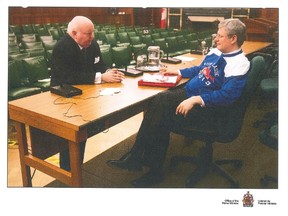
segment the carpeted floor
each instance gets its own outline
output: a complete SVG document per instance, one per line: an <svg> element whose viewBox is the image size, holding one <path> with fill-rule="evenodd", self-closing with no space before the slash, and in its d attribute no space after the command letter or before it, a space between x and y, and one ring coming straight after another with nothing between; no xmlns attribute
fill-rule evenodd
<svg viewBox="0 0 288 216"><path fill-rule="evenodd" d="M235 158L243 160L243 166L238 170L230 165L225 165L226 170L239 181L240 188L263 188L260 183L260 179L265 175L277 176L278 170L278 152L264 145L259 142L258 134L263 128L263 126L255 127L254 122L263 118L264 114L269 111L273 111L278 106L272 105L266 106L259 108L256 99L250 106L247 112L240 136L230 144L214 143L214 159L227 158L233 159ZM130 149L134 142L135 134L96 157L87 162L83 166L83 187L94 188L132 188L130 182L134 179L144 174L147 170L135 172L131 172L111 167L106 164L106 161L110 159L118 159ZM185 188L185 180L195 167L190 164L179 164L174 171L169 169L169 164L171 156L182 154L187 154L192 155L197 153L197 149L202 145L201 143L185 144L185 140L183 136L171 134L170 144L165 166L165 180L160 184L154 186L157 188ZM229 188L230 186L226 180L214 173L210 173L195 186L198 188ZM56 180L47 185L47 187L68 187ZM277 184L271 183L264 188L277 188Z"/></svg>

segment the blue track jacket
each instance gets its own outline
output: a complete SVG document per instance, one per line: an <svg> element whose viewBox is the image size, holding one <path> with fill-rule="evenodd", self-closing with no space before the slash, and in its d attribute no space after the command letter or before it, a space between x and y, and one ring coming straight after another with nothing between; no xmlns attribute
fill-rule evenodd
<svg viewBox="0 0 288 216"><path fill-rule="evenodd" d="M244 88L246 83L247 73L250 67L250 63L244 54L241 49L231 53L223 54L216 48L209 52L201 64L201 65L179 70L183 78L191 78L186 85L185 88L188 97L200 95L206 107L207 106L212 106L227 105L232 103L239 98Z"/></svg>

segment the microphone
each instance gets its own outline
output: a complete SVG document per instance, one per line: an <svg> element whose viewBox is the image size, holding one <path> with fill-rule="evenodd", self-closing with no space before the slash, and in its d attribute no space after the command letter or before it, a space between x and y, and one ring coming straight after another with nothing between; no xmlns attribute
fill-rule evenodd
<svg viewBox="0 0 288 216"><path fill-rule="evenodd" d="M166 58L161 59L161 62L166 63L174 64L178 64L182 62L182 60L176 58L170 57L169 56L168 47L169 49L169 45L166 41L166 46L167 50L166 54Z"/></svg>

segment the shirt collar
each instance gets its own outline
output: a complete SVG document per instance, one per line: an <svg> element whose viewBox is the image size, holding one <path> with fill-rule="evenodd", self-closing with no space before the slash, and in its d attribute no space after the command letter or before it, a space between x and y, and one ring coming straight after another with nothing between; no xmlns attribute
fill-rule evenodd
<svg viewBox="0 0 288 216"><path fill-rule="evenodd" d="M243 52L241 48L238 48L240 49L227 53L224 54L223 52L223 57L232 57L242 53Z"/></svg>

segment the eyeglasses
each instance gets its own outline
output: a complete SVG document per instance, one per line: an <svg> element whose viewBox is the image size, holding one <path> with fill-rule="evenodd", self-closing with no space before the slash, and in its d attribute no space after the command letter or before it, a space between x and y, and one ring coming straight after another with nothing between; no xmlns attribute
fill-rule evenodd
<svg viewBox="0 0 288 216"><path fill-rule="evenodd" d="M216 34L216 38L220 38L220 39L225 37L229 38L233 38L231 37L235 36L235 34L231 35L224 35Z"/></svg>

